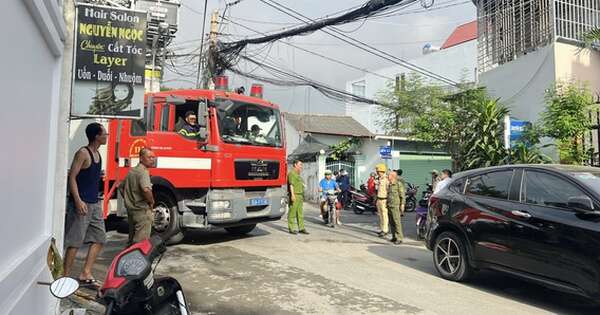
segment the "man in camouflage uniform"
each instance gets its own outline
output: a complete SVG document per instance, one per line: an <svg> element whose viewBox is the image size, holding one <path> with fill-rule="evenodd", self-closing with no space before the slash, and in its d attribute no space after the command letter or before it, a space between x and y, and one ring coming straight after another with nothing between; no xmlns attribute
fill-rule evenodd
<svg viewBox="0 0 600 315"><path fill-rule="evenodd" d="M388 187L387 206L389 213L392 237L391 242L397 245L402 243L403 239L403 235L401 221L401 217L400 208L404 205L405 195L405 189L403 184L398 180L398 176L396 172L390 172L388 176L389 185Z"/></svg>

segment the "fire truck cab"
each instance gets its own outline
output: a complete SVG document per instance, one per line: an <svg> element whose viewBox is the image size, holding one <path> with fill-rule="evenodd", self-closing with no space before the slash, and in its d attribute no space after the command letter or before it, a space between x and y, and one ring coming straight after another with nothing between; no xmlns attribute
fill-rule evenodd
<svg viewBox="0 0 600 315"><path fill-rule="evenodd" d="M155 152L158 160L150 172L155 202L153 230L171 243L179 242L188 230L221 227L234 234L244 234L253 230L257 223L280 219L287 207L286 170L286 152L283 122L278 106L262 99L219 90L173 90L146 95L146 103L142 120L111 120L109 124L109 142L107 156L112 158L108 159L104 189L104 207L106 216L115 208L118 216L127 216L120 195L116 192L119 185L125 178L129 169L139 164L139 153L142 148L149 148ZM187 123L184 115L191 111L197 116L198 135L191 137L182 131ZM254 95L262 97L260 87L253 87ZM111 206L110 199L116 199L116 208Z"/></svg>

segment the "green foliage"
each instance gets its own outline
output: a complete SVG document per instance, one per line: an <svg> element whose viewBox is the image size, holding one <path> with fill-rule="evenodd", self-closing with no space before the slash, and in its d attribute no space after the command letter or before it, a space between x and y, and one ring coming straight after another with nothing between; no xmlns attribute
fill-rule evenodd
<svg viewBox="0 0 600 315"><path fill-rule="evenodd" d="M588 88L579 84L566 82L558 82L555 86L547 92L545 97L546 105L545 111L541 114L541 122L543 130L545 136L555 138L558 146L561 163L568 164L583 164L588 157L588 153L584 150L583 141L585 132L591 128L590 121L588 117L589 111L593 103L593 97Z"/></svg>
<svg viewBox="0 0 600 315"><path fill-rule="evenodd" d="M443 97L439 103L434 103L434 106L424 109L417 117L411 127L412 135L416 138L439 145L446 145L454 161L456 170L462 170L489 165L499 165L506 155L503 148L503 117L508 111L495 100L491 100L483 88L465 90L458 93Z"/></svg>
<svg viewBox="0 0 600 315"><path fill-rule="evenodd" d="M540 138L543 137L543 131L539 126L534 124L526 128L523 132L521 138L511 149L507 158L506 164L543 164L552 163L552 159L541 152L541 148L547 147L552 145L540 146Z"/></svg>
<svg viewBox="0 0 600 315"><path fill-rule="evenodd" d="M587 48L591 48L595 42L600 42L600 28L597 28L583 34L582 38L584 43Z"/></svg>
<svg viewBox="0 0 600 315"><path fill-rule="evenodd" d="M504 117L509 113L508 109L497 101L489 99L475 104L474 109L475 111L471 113L473 119L467 122L466 129L464 133L466 140L461 148L461 158L460 169L469 169L499 165L504 164L506 160L506 151L503 140L504 130Z"/></svg>
<svg viewBox="0 0 600 315"><path fill-rule="evenodd" d="M543 164L552 163L552 159L546 155L541 152L538 146L529 146L523 142L519 142L511 149L508 157L507 164Z"/></svg>
<svg viewBox="0 0 600 315"><path fill-rule="evenodd" d="M437 107L445 93L441 87L426 84L423 77L415 73L409 73L404 80L400 82L400 86L396 86L396 83L392 81L387 83L386 88L377 94L377 99L382 103L387 104L380 108L382 119L378 122L388 134L398 135L407 133L408 129L406 128L417 117L423 109Z"/></svg>
<svg viewBox="0 0 600 315"><path fill-rule="evenodd" d="M360 143L360 139L355 137L353 137L342 141L339 143L335 145L330 146L331 152L329 155L330 158L336 161L341 159L347 155L354 147Z"/></svg>

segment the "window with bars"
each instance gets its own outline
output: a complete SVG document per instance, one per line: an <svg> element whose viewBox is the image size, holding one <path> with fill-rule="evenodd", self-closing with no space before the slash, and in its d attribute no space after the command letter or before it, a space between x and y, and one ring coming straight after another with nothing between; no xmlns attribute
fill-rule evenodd
<svg viewBox="0 0 600 315"><path fill-rule="evenodd" d="M557 38L573 41L581 41L583 34L592 29L600 27L600 0L478 0L477 4L478 24L478 56L479 72L485 72L497 66L511 61L521 56L551 43Z"/></svg>

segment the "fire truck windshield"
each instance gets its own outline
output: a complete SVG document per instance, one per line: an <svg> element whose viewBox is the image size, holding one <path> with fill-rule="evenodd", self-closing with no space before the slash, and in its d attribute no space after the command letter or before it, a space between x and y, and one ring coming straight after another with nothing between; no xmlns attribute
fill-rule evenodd
<svg viewBox="0 0 600 315"><path fill-rule="evenodd" d="M282 147L280 114L278 110L264 106L225 99L216 99L216 103L218 111L219 129L221 137L225 142L246 145L277 147Z"/></svg>

